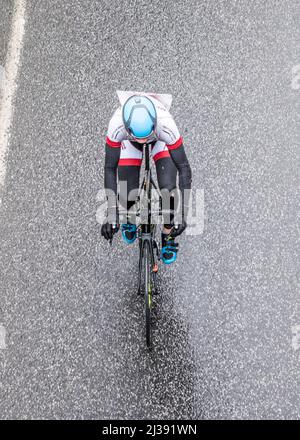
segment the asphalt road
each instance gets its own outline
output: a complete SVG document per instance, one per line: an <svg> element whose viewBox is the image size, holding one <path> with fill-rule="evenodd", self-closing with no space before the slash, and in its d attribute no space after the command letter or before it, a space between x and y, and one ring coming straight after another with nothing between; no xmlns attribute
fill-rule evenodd
<svg viewBox="0 0 300 440"><path fill-rule="evenodd" d="M0 3L0 62L0 98L1 100L3 86L4 74L5 70L4 69L6 58L8 40L10 36L10 27L12 19L13 4L13 0L2 0Z"/></svg>
<svg viewBox="0 0 300 440"><path fill-rule="evenodd" d="M7 45L10 32L10 25L12 16L13 4L13 0L2 0L0 4L0 18L1 16L0 25L0 66L4 66L5 62L6 53L7 49Z"/></svg>
<svg viewBox="0 0 300 440"><path fill-rule="evenodd" d="M6 350L0 350L0 419L49 418L191 419L300 418L299 351L293 348L292 327L300 324L299 305L299 107L300 91L292 87L292 67L300 63L300 7L298 1L162 1L54 0L50 2L27 2L27 21L0 219L0 321L6 330ZM202 235L181 237L178 261L173 267L162 268L160 277L164 292L156 301L153 353L146 352L143 330L143 303L136 295L137 247L128 247L117 237L112 249L100 239L100 226L96 223L97 192L103 185L104 139L108 121L117 103L115 89L151 91L173 94L172 112L183 135L193 171L193 186L205 192L205 228Z"/></svg>

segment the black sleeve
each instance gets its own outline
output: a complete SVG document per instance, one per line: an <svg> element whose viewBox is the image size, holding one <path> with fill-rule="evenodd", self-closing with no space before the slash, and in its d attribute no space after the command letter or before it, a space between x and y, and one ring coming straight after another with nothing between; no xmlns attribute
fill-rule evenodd
<svg viewBox="0 0 300 440"><path fill-rule="evenodd" d="M111 147L106 143L105 152L104 181L104 185L107 197L108 203L108 215L113 219L115 214L117 203L117 172L118 164L120 156L120 147Z"/></svg>
<svg viewBox="0 0 300 440"><path fill-rule="evenodd" d="M179 188L181 192L182 196L182 207L184 211L184 217L186 218L187 214L187 210L189 201L189 191L184 191L185 190L190 190L192 182L192 174L190 165L186 155L185 150L182 143L179 147L173 150L171 148L169 151L170 155L178 170L179 176Z"/></svg>
<svg viewBox="0 0 300 440"><path fill-rule="evenodd" d="M105 152L105 164L104 168L105 172L104 181L105 190L107 189L112 190L116 195L117 191L117 169L120 156L120 148L118 147L111 147L107 144L106 143Z"/></svg>

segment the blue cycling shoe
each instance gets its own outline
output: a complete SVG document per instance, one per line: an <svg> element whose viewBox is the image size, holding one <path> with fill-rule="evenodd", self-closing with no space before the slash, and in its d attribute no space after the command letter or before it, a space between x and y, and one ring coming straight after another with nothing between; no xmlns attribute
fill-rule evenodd
<svg viewBox="0 0 300 440"><path fill-rule="evenodd" d="M122 224L121 229L122 233L122 237L124 241L128 244L132 244L135 240L137 236L137 226L133 224Z"/></svg>
<svg viewBox="0 0 300 440"><path fill-rule="evenodd" d="M163 234L162 243L161 258L163 262L163 263L168 264L174 263L176 261L178 249L178 243L175 243L174 238L171 237L167 238L163 236L166 234Z"/></svg>

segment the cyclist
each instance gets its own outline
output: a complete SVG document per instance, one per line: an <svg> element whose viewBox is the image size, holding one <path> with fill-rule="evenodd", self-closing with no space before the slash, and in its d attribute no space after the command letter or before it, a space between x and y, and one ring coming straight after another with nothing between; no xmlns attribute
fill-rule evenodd
<svg viewBox="0 0 300 440"><path fill-rule="evenodd" d="M133 190L138 193L140 169L142 162L143 144L150 144L151 154L156 166L157 178L160 190L168 191L172 194L176 189L176 178L179 173L179 187L182 197L183 218L177 229L174 228L174 216L172 212L174 208L174 198L171 206L169 222L164 224L162 231L162 251L161 258L166 265L172 263L176 260L178 249L178 243L175 243L175 237L179 235L185 230L188 200L185 190L189 190L191 186L191 169L184 148L182 139L173 118L169 112L171 95L158 95L134 92L118 92L119 97L122 105L115 111L109 124L106 140L105 169L104 185L108 195L108 216L101 229L101 233L109 241L120 226L113 228L111 219L116 211L117 201L117 174L120 181L127 181L126 194L123 194L127 205L127 211L134 203L134 199L128 202L128 196ZM137 234L137 226L127 218L127 223L121 226L122 236L125 242L130 244L135 241ZM122 204L122 193L119 198ZM124 93L127 99L124 99Z"/></svg>

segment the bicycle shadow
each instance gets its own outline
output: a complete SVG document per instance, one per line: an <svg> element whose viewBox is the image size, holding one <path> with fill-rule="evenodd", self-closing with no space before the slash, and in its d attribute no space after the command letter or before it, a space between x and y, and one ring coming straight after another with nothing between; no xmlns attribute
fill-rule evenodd
<svg viewBox="0 0 300 440"><path fill-rule="evenodd" d="M196 419L198 414L196 406L196 392L195 361L192 348L189 341L189 330L187 322L176 305L175 296L174 278L165 274L158 278L158 286L161 292L153 298L154 307L153 312L153 347L151 351L146 346L145 332L144 297L136 294L136 273L132 271L118 298L118 306L122 313L114 313L114 344L116 348L114 355L117 366L114 381L114 385L117 389L114 395L113 416L122 419Z"/></svg>

